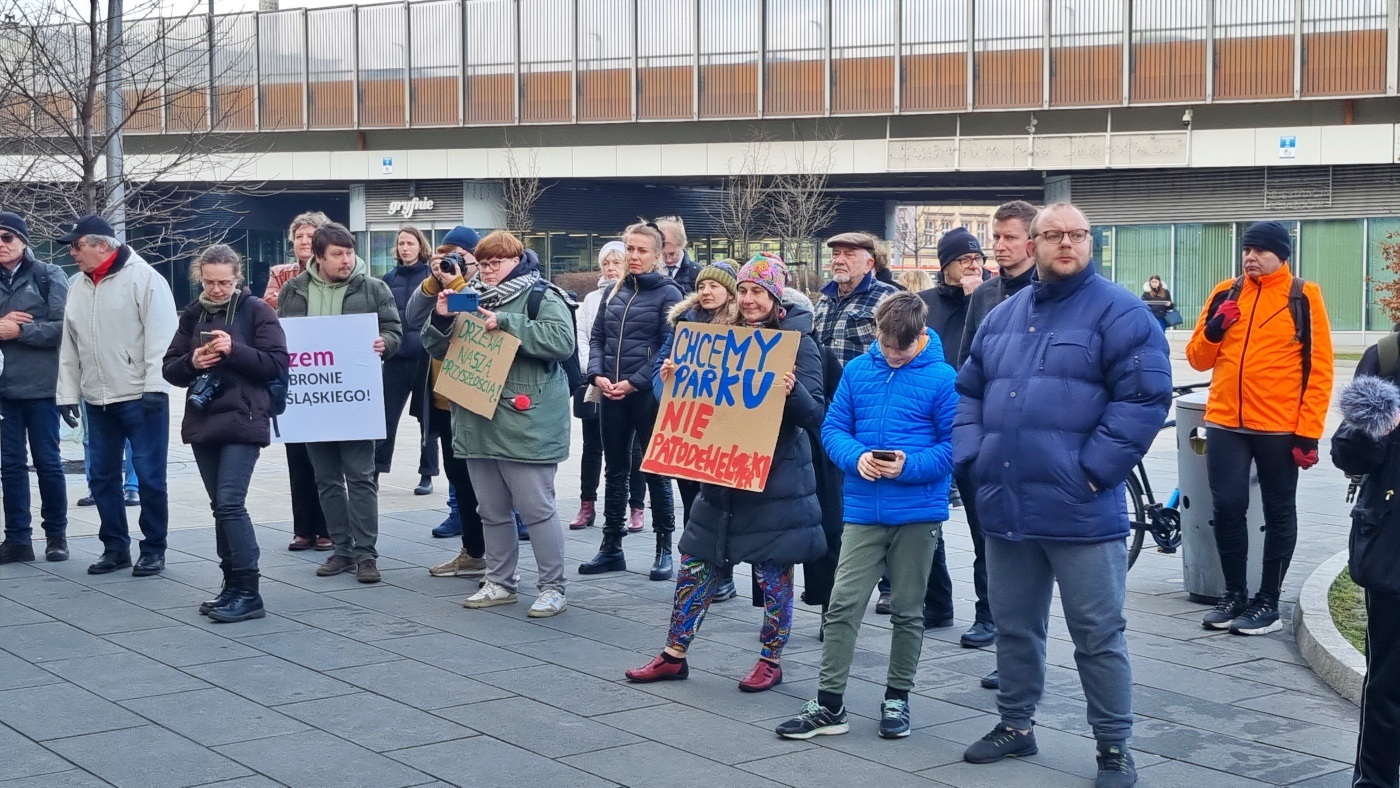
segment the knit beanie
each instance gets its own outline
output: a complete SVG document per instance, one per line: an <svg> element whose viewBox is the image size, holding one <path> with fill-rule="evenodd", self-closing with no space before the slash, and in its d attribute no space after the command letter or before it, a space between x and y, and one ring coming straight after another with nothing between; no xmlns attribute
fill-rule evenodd
<svg viewBox="0 0 1400 788"><path fill-rule="evenodd" d="M15 234L26 246L30 244L29 237L29 231L26 223L22 217L12 212L0 212L0 230L8 230Z"/></svg>
<svg viewBox="0 0 1400 788"><path fill-rule="evenodd" d="M738 272L737 283L752 282L768 290L775 302L781 302L787 274L785 263L780 256L768 253L758 253L742 266Z"/></svg>
<svg viewBox="0 0 1400 788"><path fill-rule="evenodd" d="M457 225L440 242L444 245L453 245L470 251L475 249L480 240L479 234L473 229L464 225Z"/></svg>
<svg viewBox="0 0 1400 788"><path fill-rule="evenodd" d="M937 252L939 260L941 266L946 266L955 260L967 254L984 255L983 251L976 237L964 227L959 226L948 231L941 237L937 246Z"/></svg>
<svg viewBox="0 0 1400 788"><path fill-rule="evenodd" d="M609 241L600 248L598 254L598 263L600 268L605 257L615 252L623 256L624 260L626 259L626 246L619 241Z"/></svg>
<svg viewBox="0 0 1400 788"><path fill-rule="evenodd" d="M721 259L713 262L700 270L696 277L696 285L705 280L712 280L718 283L726 289L732 297L737 295L737 275L733 261L725 259Z"/></svg>
<svg viewBox="0 0 1400 788"><path fill-rule="evenodd" d="M1291 239L1288 231L1281 223L1274 221L1253 223L1246 229L1241 238L1240 244L1242 248L1248 246L1272 252L1282 261L1288 261L1291 256Z"/></svg>

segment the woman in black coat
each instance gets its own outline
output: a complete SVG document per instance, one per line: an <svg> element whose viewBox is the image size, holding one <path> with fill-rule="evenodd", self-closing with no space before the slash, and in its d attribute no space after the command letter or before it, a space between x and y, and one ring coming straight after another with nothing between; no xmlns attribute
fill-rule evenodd
<svg viewBox="0 0 1400 788"><path fill-rule="evenodd" d="M395 258L396 266L381 277L393 294L404 330L402 343L394 355L383 360L382 369L386 415L386 437L376 443L375 474L388 474L391 469L398 425L406 403L419 424L419 483L414 489L414 495L430 495L433 491L432 479L438 472L436 437L432 432L427 406L429 359L421 340L421 323L409 323L407 316L407 304L412 295L431 274L430 256L432 249L423 233L414 226L403 226L396 235Z"/></svg>
<svg viewBox="0 0 1400 788"><path fill-rule="evenodd" d="M586 379L601 392L600 413L605 464L604 523L603 541L595 557L578 568L584 575L626 570L621 543L626 530L629 478L632 468L632 445L638 435L644 443L650 436L659 406L651 393L653 362L670 334L669 312L684 297L678 285L664 273L663 236L653 223L631 225L622 235L627 257L627 274L604 296L592 329ZM656 535L656 558L649 575L652 580L669 580L672 575L671 543L674 530L673 501L669 477L645 474L651 498L653 529Z"/></svg>
<svg viewBox="0 0 1400 788"><path fill-rule="evenodd" d="M1141 298L1148 306L1164 331L1168 327L1166 323L1166 315L1174 306L1170 292L1165 288L1159 275L1153 274L1145 284Z"/></svg>
<svg viewBox="0 0 1400 788"><path fill-rule="evenodd" d="M204 288L198 298L182 312L176 333L163 359L163 377L173 385L189 388L181 431L182 440L191 446L214 513L216 546L225 583L218 597L200 605L199 612L218 622L234 622L265 616L259 590L258 545L245 503L250 480L262 447L270 443L271 399L267 384L287 373L289 362L285 336L274 310L243 286L242 262L232 248L221 244L204 249L192 265L192 278Z"/></svg>
<svg viewBox="0 0 1400 788"><path fill-rule="evenodd" d="M666 648L646 666L626 671L627 679L641 683L687 678L686 653L722 580L721 567L742 562L751 564L764 596L764 622L760 632L761 654L752 671L740 683L740 690L759 693L782 682L780 658L790 632L793 605L795 564L819 559L827 550L808 430L819 430L824 414L822 358L811 335L812 312L780 300L787 271L779 257L759 254L742 267L738 275L739 309L745 325L798 332L800 341L795 370L784 378L787 394L770 472L763 492L750 492L703 483L679 545L681 560ZM662 376L670 375L671 366L663 363Z"/></svg>

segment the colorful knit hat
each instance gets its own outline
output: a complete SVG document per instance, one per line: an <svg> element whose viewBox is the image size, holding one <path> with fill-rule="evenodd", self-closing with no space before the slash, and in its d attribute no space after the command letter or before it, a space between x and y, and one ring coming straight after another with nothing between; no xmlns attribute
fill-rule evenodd
<svg viewBox="0 0 1400 788"><path fill-rule="evenodd" d="M734 261L726 259L721 259L713 262L701 269L696 276L696 285L705 280L713 280L725 288L731 296L737 296L737 276Z"/></svg>
<svg viewBox="0 0 1400 788"><path fill-rule="evenodd" d="M779 255L768 253L757 253L740 268L737 279L738 283L749 282L757 284L770 292L775 302L781 302L787 276L786 265Z"/></svg>

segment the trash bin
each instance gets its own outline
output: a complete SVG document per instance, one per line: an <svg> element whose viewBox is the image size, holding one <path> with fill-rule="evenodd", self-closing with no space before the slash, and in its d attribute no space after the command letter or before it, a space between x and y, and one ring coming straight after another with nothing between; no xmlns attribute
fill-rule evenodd
<svg viewBox="0 0 1400 788"><path fill-rule="evenodd" d="M1209 449L1204 420L1207 393L1192 393L1176 399L1178 475L1181 498L1179 506L1182 536L1182 558L1185 590L1192 601L1214 605L1225 588L1213 525L1213 506L1207 471L1206 453ZM1249 505L1247 517L1250 538L1247 565L1248 588L1252 592L1258 588L1262 571L1263 531L1264 522L1257 473L1256 469L1250 473Z"/></svg>

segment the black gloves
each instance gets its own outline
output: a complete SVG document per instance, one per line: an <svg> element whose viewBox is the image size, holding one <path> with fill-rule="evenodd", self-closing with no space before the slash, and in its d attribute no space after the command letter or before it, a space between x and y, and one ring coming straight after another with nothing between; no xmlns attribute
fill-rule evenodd
<svg viewBox="0 0 1400 788"><path fill-rule="evenodd" d="M64 405L59 407L60 416L69 428L76 428L79 423L79 406L75 405Z"/></svg>

